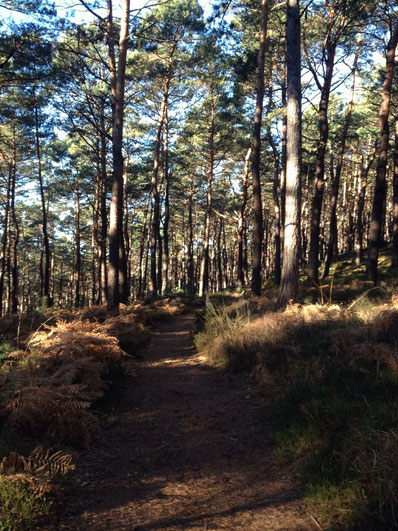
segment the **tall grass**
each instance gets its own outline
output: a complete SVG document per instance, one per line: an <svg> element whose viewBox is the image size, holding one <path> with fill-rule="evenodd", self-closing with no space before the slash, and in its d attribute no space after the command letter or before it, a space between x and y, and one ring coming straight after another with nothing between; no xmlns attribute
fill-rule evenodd
<svg viewBox="0 0 398 531"><path fill-rule="evenodd" d="M51 503L45 496L41 496L29 489L28 485L21 481L4 477L0 477L0 531L12 531L34 529L38 517L46 514L50 510Z"/></svg>
<svg viewBox="0 0 398 531"><path fill-rule="evenodd" d="M203 330L197 337L197 344L212 362L237 370L250 370L255 373L263 389L274 403L274 434L276 451L279 458L295 464L303 473L306 494L315 507L322 525L350 529L370 529L397 528L398 519L398 307L395 301L381 306L365 307L354 305L350 310L334 305L322 306L318 305L292 306L283 313L271 312L259 317L249 319L242 308L218 309L215 314L207 313Z"/></svg>

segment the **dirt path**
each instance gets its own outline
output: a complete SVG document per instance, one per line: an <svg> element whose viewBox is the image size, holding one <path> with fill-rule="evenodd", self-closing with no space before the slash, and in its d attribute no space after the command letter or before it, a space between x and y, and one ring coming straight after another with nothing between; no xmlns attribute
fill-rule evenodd
<svg viewBox="0 0 398 531"><path fill-rule="evenodd" d="M116 424L105 431L101 441L81 466L83 485L67 503L57 525L58 529L83 530L178 530L182 529L275 530L313 530L309 517L301 507L293 479L275 463L267 431L266 408L245 377L232 375L209 366L194 350L190 335L194 314L186 314L158 325L137 378L132 378L123 398L123 408L116 412Z"/></svg>

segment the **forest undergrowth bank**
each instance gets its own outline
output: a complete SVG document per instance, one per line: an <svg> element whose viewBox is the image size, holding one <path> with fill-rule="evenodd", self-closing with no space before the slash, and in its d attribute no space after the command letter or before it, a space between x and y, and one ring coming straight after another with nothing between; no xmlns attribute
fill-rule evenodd
<svg viewBox="0 0 398 531"><path fill-rule="evenodd" d="M128 375L136 376L140 348L146 344L150 336L150 325L157 320L181 313L185 308L185 300L177 298L160 300L150 304L137 303L130 306L122 306L118 314L108 312L105 306L94 306L74 311L56 310L19 317L8 316L0 320L0 333L2 341L0 348L0 530L28 529L36 525L38 520L50 512L52 502L70 482L73 473L78 479L73 457L80 448L94 445L109 412L102 405L112 403L112 395L117 395L120 382Z"/></svg>
<svg viewBox="0 0 398 531"><path fill-rule="evenodd" d="M398 299L391 284L380 290L370 290L356 279L352 284L335 288L341 303L308 303L290 305L285 312L274 312L274 290L265 291L264 297L246 300L227 297L228 305L220 304L222 294L213 299L215 307L202 313L197 322L195 340L197 346L214 365L228 367L233 371L251 371L274 408L273 437L278 458L291 464L302 475L304 492L322 527L341 529L396 529L398 513ZM321 297L318 290L302 288L300 296L302 300Z"/></svg>

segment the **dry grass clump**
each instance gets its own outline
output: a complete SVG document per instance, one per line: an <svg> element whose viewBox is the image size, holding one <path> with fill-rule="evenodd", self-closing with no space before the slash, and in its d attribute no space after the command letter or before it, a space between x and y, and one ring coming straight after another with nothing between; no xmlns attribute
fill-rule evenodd
<svg viewBox="0 0 398 531"><path fill-rule="evenodd" d="M297 352L297 346L293 336L298 329L303 330L316 324L318 328L324 328L337 319L346 321L347 317L342 309L337 305L329 306L313 305L303 306L295 305L291 306L283 313L268 312L259 317L253 316L253 311L251 305L245 301L228 308L217 309L207 313L203 331L199 333L196 339L197 346L206 353L211 361L235 369L254 368L255 363L272 363L275 357L286 356L288 352L293 353Z"/></svg>
<svg viewBox="0 0 398 531"><path fill-rule="evenodd" d="M349 307L315 304L290 306L284 313L270 312L254 315L250 303L237 309L233 305L208 313L195 342L212 362L238 370L252 370L275 406L275 438L277 454L301 469L309 498L322 525L346 529L397 528L398 522L398 298L393 296L390 302L373 306L356 304Z"/></svg>

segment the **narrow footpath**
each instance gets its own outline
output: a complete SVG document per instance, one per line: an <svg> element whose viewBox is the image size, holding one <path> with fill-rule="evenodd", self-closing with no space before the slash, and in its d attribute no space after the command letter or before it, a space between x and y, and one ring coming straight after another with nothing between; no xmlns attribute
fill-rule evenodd
<svg viewBox="0 0 398 531"><path fill-rule="evenodd" d="M83 479L80 488L66 500L58 520L57 529L82 530L205 530L314 530L310 516L301 505L296 483L289 472L278 464L273 455L269 433L267 408L248 377L229 373L210 366L194 349L190 332L194 321L194 314L185 314L157 324L137 377L131 377L123 396L122 404L100 439L79 465Z"/></svg>

